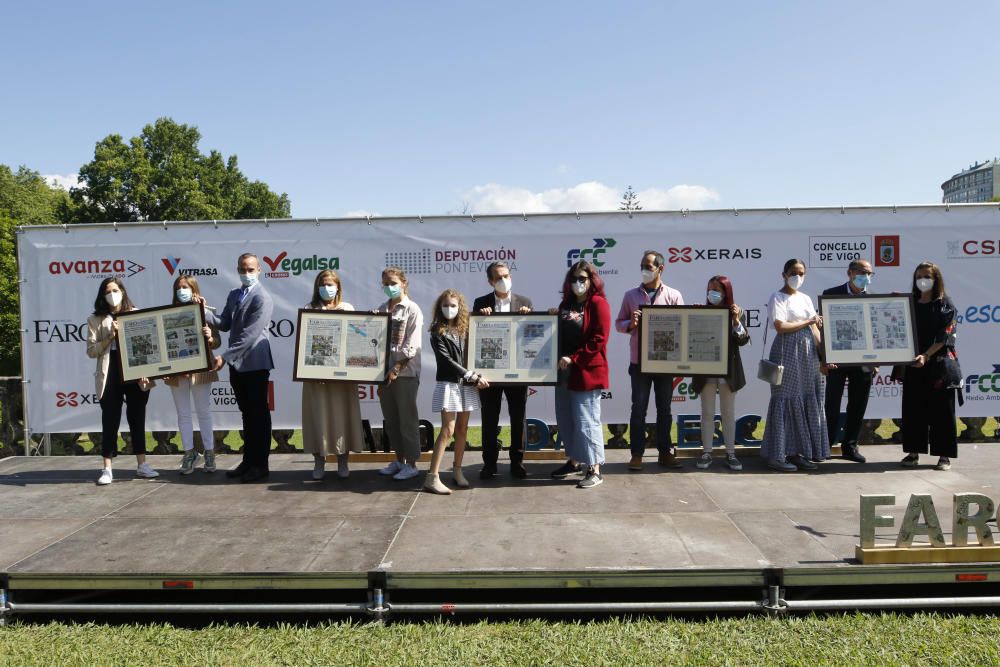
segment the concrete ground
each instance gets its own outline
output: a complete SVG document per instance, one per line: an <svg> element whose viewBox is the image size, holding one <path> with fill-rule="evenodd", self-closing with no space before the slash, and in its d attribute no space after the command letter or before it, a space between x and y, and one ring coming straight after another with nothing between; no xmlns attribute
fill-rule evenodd
<svg viewBox="0 0 1000 667"><path fill-rule="evenodd" d="M238 462L235 456L219 456L219 473L178 476L179 455L149 457L162 476L155 480L135 479L133 457L118 457L112 486L96 487L97 457L10 458L0 461L0 573L132 573L363 572L381 568L399 572L502 570L671 569L851 566L858 535L859 494L895 494L897 526L910 493L931 493L946 533L950 530L953 492L980 492L1000 502L1000 444L977 445L963 444L950 472L934 471L932 458L924 456L918 469L901 469L899 446L863 447L869 462L863 466L834 458L812 473L769 472L757 457L744 456L744 472L730 472L719 458L708 471L696 470L692 458L678 471L657 468L654 452L640 473L626 471L628 451L609 450L603 485L587 490L575 488L576 477L557 482L547 475L558 464L529 461L529 479L511 479L504 464L495 480L480 482L478 454L470 455L464 472L474 486L443 497L420 492L423 476L403 483L380 476L377 463L354 464L349 480L338 479L331 464L325 480L311 480L311 456L272 455L270 477L265 483L241 484L226 479L222 471ZM880 541L894 541L895 529L879 529ZM449 452L442 479L451 484Z"/></svg>

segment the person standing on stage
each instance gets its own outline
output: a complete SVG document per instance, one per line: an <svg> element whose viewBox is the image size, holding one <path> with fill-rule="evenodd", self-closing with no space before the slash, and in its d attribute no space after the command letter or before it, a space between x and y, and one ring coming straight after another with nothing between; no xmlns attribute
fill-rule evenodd
<svg viewBox="0 0 1000 667"><path fill-rule="evenodd" d="M113 480L112 463L117 454L118 437L123 402L126 407L126 418L130 429L131 443L137 462L136 477L155 478L160 474L146 462L145 414L150 390L154 383L146 378L142 378L136 383L123 383L120 365L113 353L118 350L116 337L118 325L115 315L137 309L129 298L123 282L118 277L110 277L103 280L98 288L93 314L87 319L88 331L86 351L89 358L96 358L95 389L101 408L102 425L101 448L103 467L96 484L100 486L111 484Z"/></svg>
<svg viewBox="0 0 1000 667"><path fill-rule="evenodd" d="M939 456L936 470L950 470L951 459L957 457L956 397L961 397L962 379L955 352L957 311L954 304L947 295L940 267L931 262L923 262L914 270L912 288L915 303L915 318L918 354L911 365L904 369L902 399L902 435L903 449L907 454L901 463L905 467L916 467L921 453Z"/></svg>
<svg viewBox="0 0 1000 667"><path fill-rule="evenodd" d="M267 478L269 474L269 458L271 439L271 416L268 400L268 384L270 372L274 367L268 336L273 310L272 299L259 280L261 272L257 256L251 253L244 253L238 259L237 269L242 286L231 291L220 316L206 310L207 325L229 333L228 347L216 356L215 371L219 370L227 362L230 366L230 381L242 418L244 438L243 456L240 465L226 473L227 477L240 479L245 483Z"/></svg>
<svg viewBox="0 0 1000 667"><path fill-rule="evenodd" d="M671 404L674 376L645 374L639 372L639 333L642 305L684 305L683 297L679 291L666 285L662 280L664 256L655 250L647 250L643 254L640 266L642 284L625 292L615 324L617 331L630 334L630 363L628 371L631 381L631 409L629 427L631 454L628 470L635 471L641 470L646 441L646 420L651 389L655 392L656 418L656 436L655 443L659 454L658 464L665 467L682 467L672 452L671 431L672 425Z"/></svg>
<svg viewBox="0 0 1000 667"><path fill-rule="evenodd" d="M421 338L423 327L423 317L420 307L408 297L408 282L403 269L397 266L389 266L382 271L382 287L388 300L377 308L375 312L390 313L390 367L385 383L381 386L378 394L383 414L384 426L397 458L378 472L398 480L409 480L420 474L416 466L420 455L419 417L417 407L417 397L421 367Z"/></svg>
<svg viewBox="0 0 1000 667"><path fill-rule="evenodd" d="M489 479L497 475L497 463L499 455L499 422L502 399L506 394L511 433L510 452L510 472L514 478L525 478L528 473L523 461L526 444L526 406L528 387L521 385L493 386L480 390L480 401L482 408L482 448L483 466L480 472L480 479ZM512 282L509 267L505 262L497 261L490 264L486 270L488 282L494 288L492 292L474 300L472 311L484 315L507 312L524 313L533 311L531 299L512 292Z"/></svg>
<svg viewBox="0 0 1000 667"><path fill-rule="evenodd" d="M841 402L846 381L848 394L845 420L841 441L843 458L859 463L865 463L866 459L858 450L860 432L869 397L873 376L877 369L870 366L840 367L829 365L827 374L825 398L825 411L830 447L835 444L839 430ZM860 296L867 292L873 273L871 263L864 259L856 259L850 263L848 270L848 282L825 290L822 295L843 295Z"/></svg>
<svg viewBox="0 0 1000 667"><path fill-rule="evenodd" d="M304 451L314 456L312 479L321 480L325 474L326 457L330 454L336 454L338 465L337 476L344 479L349 476L349 455L351 451L360 452L363 440L362 421L357 382L302 382L302 431ZM354 311L354 306L342 300L341 282L337 273L331 269L320 271L315 278L311 302L305 308L319 310Z"/></svg>
<svg viewBox="0 0 1000 667"><path fill-rule="evenodd" d="M165 378L164 383L171 388L171 392L177 413L178 427L184 451L180 466L180 475L188 475L193 473L199 454L194 448L194 438L192 408L192 399L201 432L205 458L204 469L206 473L216 472L213 425L211 409L211 396L212 384L218 380L218 373L213 370ZM190 303L201 303L204 313L207 309L195 276L181 276L174 280L172 305L180 305ZM218 332L210 327L206 339L211 349L219 348L221 342Z"/></svg>

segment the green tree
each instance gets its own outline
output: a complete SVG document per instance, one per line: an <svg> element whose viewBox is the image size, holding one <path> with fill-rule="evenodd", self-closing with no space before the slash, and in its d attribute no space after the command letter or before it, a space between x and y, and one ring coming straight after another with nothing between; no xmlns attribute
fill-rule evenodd
<svg viewBox="0 0 1000 667"><path fill-rule="evenodd" d="M73 203L72 219L76 222L109 222L181 220L279 218L290 216L290 203L287 194L276 195L264 182L248 180L239 169L235 155L225 159L218 151L212 150L206 156L199 151L200 133L196 127L177 123L170 118L162 118L144 127L141 134L127 142L118 134L109 135L95 145L94 159L79 169L81 185L70 192Z"/></svg>
<svg viewBox="0 0 1000 667"><path fill-rule="evenodd" d="M624 194L618 210L630 212L642 210L637 194L633 190L630 184Z"/></svg>
<svg viewBox="0 0 1000 667"><path fill-rule="evenodd" d="M16 375L20 374L19 291L16 240L16 228L21 225L38 225L62 223L69 210L69 201L67 193L61 189L52 187L36 172L21 166L14 172L9 166L0 164L0 274L6 277L0 283L0 375Z"/></svg>

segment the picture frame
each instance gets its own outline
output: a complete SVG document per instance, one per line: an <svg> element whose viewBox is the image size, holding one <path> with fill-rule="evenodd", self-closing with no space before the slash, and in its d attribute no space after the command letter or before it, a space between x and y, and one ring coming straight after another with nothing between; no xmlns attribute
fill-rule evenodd
<svg viewBox="0 0 1000 667"><path fill-rule="evenodd" d="M642 313L639 326L639 369L641 373L670 375L684 377L727 377L730 371L730 353L732 322L729 307L723 306L676 305L648 305L640 307Z"/></svg>
<svg viewBox="0 0 1000 667"><path fill-rule="evenodd" d="M298 317L293 372L293 381L348 382L370 384L385 384L388 375L390 351L390 314L361 311L310 309L299 309Z"/></svg>
<svg viewBox="0 0 1000 667"><path fill-rule="evenodd" d="M819 296L819 313L823 318L822 337L824 360L837 366L886 365L909 364L915 359L917 346L914 302L912 294L887 294L859 295L840 294Z"/></svg>
<svg viewBox="0 0 1000 667"><path fill-rule="evenodd" d="M154 379L207 371L212 367L214 358L207 340L202 331L204 324L204 307L200 303L176 304L121 312L114 316L118 324L116 336L117 348L117 358L123 382L137 382L141 378Z"/></svg>
<svg viewBox="0 0 1000 667"><path fill-rule="evenodd" d="M557 385L559 380L558 357L558 315L540 312L520 313L503 312L488 315L470 314L466 350L466 367L471 371L480 375L492 385L518 385L551 386Z"/></svg>

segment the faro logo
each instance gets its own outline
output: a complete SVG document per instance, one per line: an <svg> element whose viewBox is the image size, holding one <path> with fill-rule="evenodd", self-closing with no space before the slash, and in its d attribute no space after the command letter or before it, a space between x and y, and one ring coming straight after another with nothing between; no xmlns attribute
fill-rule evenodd
<svg viewBox="0 0 1000 667"><path fill-rule="evenodd" d="M279 338L291 338L295 333L295 324L292 320L285 318L287 319L271 320L269 331L270 335Z"/></svg>
<svg viewBox="0 0 1000 667"><path fill-rule="evenodd" d="M968 375L965 379L965 391L966 395L969 400L996 400L1000 401L1000 364L993 364L993 372L979 375L975 374Z"/></svg>
<svg viewBox="0 0 1000 667"><path fill-rule="evenodd" d="M757 259L762 259L762 248L701 248L685 247L681 248L669 247L667 255L668 263L690 263L696 261L740 260Z"/></svg>
<svg viewBox="0 0 1000 667"><path fill-rule="evenodd" d="M316 255L303 258L299 257L289 258L285 250L273 258L266 255L262 258L271 271L264 273L267 278L286 278L290 276L299 276L305 271L340 270L339 257L323 257Z"/></svg>
<svg viewBox="0 0 1000 667"><path fill-rule="evenodd" d="M119 258L115 259L77 260L64 261L58 260L49 263L49 272L53 275L72 275L76 274L85 275L94 278L103 278L112 276L125 277L130 277L144 270L144 266L126 258Z"/></svg>
<svg viewBox="0 0 1000 667"><path fill-rule="evenodd" d="M600 258L605 254L607 250L615 246L617 242L612 238L595 238L593 247L589 248L578 248L569 250L567 254L567 267L571 267L576 261L588 261L596 267L603 267L606 263Z"/></svg>
<svg viewBox="0 0 1000 667"><path fill-rule="evenodd" d="M178 269L182 258L163 257L161 260L168 273L173 276L176 271L179 276L215 276L219 274L215 267L202 267Z"/></svg>

